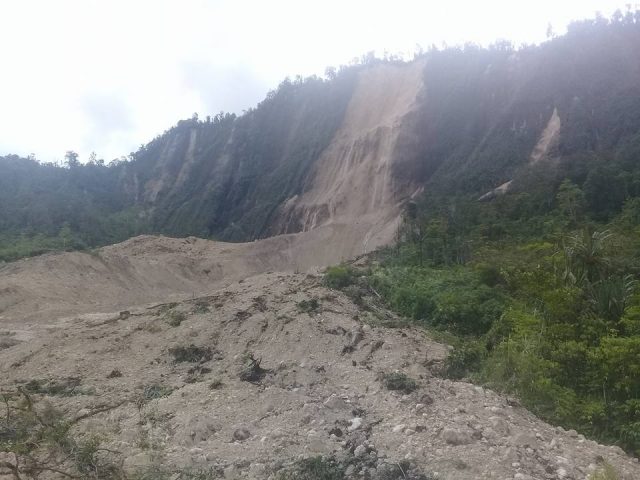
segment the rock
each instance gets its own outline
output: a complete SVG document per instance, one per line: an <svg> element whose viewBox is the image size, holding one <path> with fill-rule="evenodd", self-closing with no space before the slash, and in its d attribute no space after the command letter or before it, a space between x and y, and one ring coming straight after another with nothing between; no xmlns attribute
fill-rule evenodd
<svg viewBox="0 0 640 480"><path fill-rule="evenodd" d="M363 445L359 445L355 448L354 453L354 455L357 459L366 455L367 451L366 447Z"/></svg>
<svg viewBox="0 0 640 480"><path fill-rule="evenodd" d="M558 478L562 479L567 477L568 473L566 469L562 467L561 467L556 470L556 474Z"/></svg>
<svg viewBox="0 0 640 480"><path fill-rule="evenodd" d="M429 395L425 393L426 394L422 394L419 400L420 405L421 404L428 405L432 405L434 402L433 398Z"/></svg>
<svg viewBox="0 0 640 480"><path fill-rule="evenodd" d="M448 444L455 445L463 445L472 443L473 441L472 433L468 431L451 429L452 428L445 428L442 432L441 436Z"/></svg>
<svg viewBox="0 0 640 480"><path fill-rule="evenodd" d="M233 436L234 440L241 441L247 440L251 436L250 432L247 428L243 427L236 429L233 434Z"/></svg>
<svg viewBox="0 0 640 480"><path fill-rule="evenodd" d="M142 469L149 466L153 464L153 460L150 454L146 452L143 452L133 456L128 457L124 460L123 467L125 471L134 471Z"/></svg>
<svg viewBox="0 0 640 480"><path fill-rule="evenodd" d="M536 448L538 444L537 438L533 435L529 433L525 432L517 435L512 439L512 444L519 446Z"/></svg>
<svg viewBox="0 0 640 480"><path fill-rule="evenodd" d="M260 478L264 477L266 471L266 467L265 464L261 463L252 463L249 468L249 478Z"/></svg>
<svg viewBox="0 0 640 480"><path fill-rule="evenodd" d="M347 430L350 432L352 432L360 428L362 424L362 418L358 417L356 417L351 420L351 423Z"/></svg>
<svg viewBox="0 0 640 480"><path fill-rule="evenodd" d="M403 431L406 427L406 425L404 424L400 424L395 426L394 426L392 430L393 433L397 433Z"/></svg>
<svg viewBox="0 0 640 480"><path fill-rule="evenodd" d="M223 472L224 479L229 480L233 480L239 477L239 474L235 466L232 465L224 469L224 474Z"/></svg>
<svg viewBox="0 0 640 480"><path fill-rule="evenodd" d="M347 409L350 407L342 398L335 394L332 394L324 403L325 407L331 410L342 410Z"/></svg>
<svg viewBox="0 0 640 480"><path fill-rule="evenodd" d="M510 433L510 428L508 423L502 418L498 416L492 416L488 418L493 429L499 434L503 436L508 436Z"/></svg>

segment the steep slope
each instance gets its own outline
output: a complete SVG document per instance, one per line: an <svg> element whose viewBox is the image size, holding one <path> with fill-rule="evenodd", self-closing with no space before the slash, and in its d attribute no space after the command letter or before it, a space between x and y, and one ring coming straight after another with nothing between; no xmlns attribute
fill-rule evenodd
<svg viewBox="0 0 640 480"><path fill-rule="evenodd" d="M362 72L340 128L329 145L315 164L303 194L289 198L281 209L280 217L272 231L277 232L309 231L318 227L337 223L351 225L362 243L358 247L363 250L372 249L389 242L394 233L402 202L415 186L398 184L392 174L394 165L403 153L403 124L417 105L417 101L422 88L424 62L418 61L405 65L382 65Z"/></svg>
<svg viewBox="0 0 640 480"><path fill-rule="evenodd" d="M583 479L604 460L614 466L621 480L635 480L640 474L640 466L617 448L601 446L576 434L543 423L505 397L467 383L444 380L433 375L448 349L429 340L419 330L380 328L371 312L364 312L341 293L322 288L317 276L270 274L252 277L243 282L182 303L156 305L130 311L130 315L74 316L51 328L46 336L0 351L0 389L10 391L20 384L40 406L44 399L73 421L73 434L81 438L101 438L102 466L109 459L129 472L146 472L146 478L203 478L270 479L303 458L324 454L336 460L343 474L336 478L477 480L482 479ZM415 390L390 390L386 377L402 373L416 381ZM261 360L262 372L251 378L244 376L247 354ZM379 310L375 315L393 323L393 315ZM0 458L13 465L14 457L0 453ZM199 471L208 473L206 477L186 476Z"/></svg>

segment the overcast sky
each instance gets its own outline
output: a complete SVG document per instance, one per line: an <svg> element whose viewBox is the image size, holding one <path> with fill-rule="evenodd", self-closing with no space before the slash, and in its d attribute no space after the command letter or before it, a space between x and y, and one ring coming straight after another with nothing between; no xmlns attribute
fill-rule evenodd
<svg viewBox="0 0 640 480"><path fill-rule="evenodd" d="M92 150L107 161L132 151L183 118L226 111L239 113L257 103L286 76L323 74L327 66L345 64L369 51L399 53L411 56L417 44L424 46L473 42L485 45L499 39L509 39L516 44L544 42L548 24L560 35L570 20L593 17L597 10L606 15L637 0L460 0L456 1L294 0L173 0L1 0L0 13L0 153L35 154L40 161L62 159L66 150L76 150L84 161Z"/></svg>

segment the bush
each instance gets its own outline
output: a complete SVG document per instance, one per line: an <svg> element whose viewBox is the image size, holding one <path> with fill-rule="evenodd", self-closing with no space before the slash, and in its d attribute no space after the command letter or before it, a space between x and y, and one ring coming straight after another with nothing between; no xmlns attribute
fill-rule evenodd
<svg viewBox="0 0 640 480"><path fill-rule="evenodd" d="M244 357L244 363L239 375L240 379L247 382L254 383L261 381L268 371L264 369L260 366L261 362L261 359L256 359L251 353L247 353Z"/></svg>
<svg viewBox="0 0 640 480"><path fill-rule="evenodd" d="M167 322L170 326L175 327L180 326L182 322L186 320L186 314L183 312L173 311L169 311L166 315Z"/></svg>
<svg viewBox="0 0 640 480"><path fill-rule="evenodd" d="M142 398L143 401L147 401L161 398L169 396L173 392L172 388L156 384L152 384L145 387L143 391Z"/></svg>
<svg viewBox="0 0 640 480"><path fill-rule="evenodd" d="M170 348L169 352L174 358L174 363L190 362L188 363L207 362L213 358L213 350L209 347L199 347L192 344L185 347L178 347Z"/></svg>
<svg viewBox="0 0 640 480"><path fill-rule="evenodd" d="M277 480L344 480L344 468L333 459L320 456L301 460L289 469L279 472L277 476Z"/></svg>
<svg viewBox="0 0 640 480"><path fill-rule="evenodd" d="M385 374L383 378L383 382L385 386L388 390L399 391L406 393L410 393L414 391L418 388L417 382L403 373L398 372L394 372L389 374Z"/></svg>
<svg viewBox="0 0 640 480"><path fill-rule="evenodd" d="M311 313L315 312L319 309L320 305L317 299L313 298L309 300L303 300L297 303L298 311L305 313Z"/></svg>
<svg viewBox="0 0 640 480"><path fill-rule="evenodd" d="M342 289L354 283L355 277L355 271L350 267L342 265L327 267L324 277L324 284L330 288L337 289Z"/></svg>
<svg viewBox="0 0 640 480"><path fill-rule="evenodd" d="M445 377L453 379L461 379L466 377L471 373L476 371L481 365L487 354L486 348L478 341L465 343L454 349L448 356L445 361L443 373Z"/></svg>
<svg viewBox="0 0 640 480"><path fill-rule="evenodd" d="M29 393L41 394L46 395L67 397L77 395L83 395L89 393L87 390L81 388L81 379L78 377L68 377L58 380L31 380L24 386L25 390Z"/></svg>

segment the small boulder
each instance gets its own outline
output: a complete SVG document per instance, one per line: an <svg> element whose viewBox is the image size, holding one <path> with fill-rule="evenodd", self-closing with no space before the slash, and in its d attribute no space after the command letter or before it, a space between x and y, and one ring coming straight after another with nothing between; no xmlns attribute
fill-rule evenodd
<svg viewBox="0 0 640 480"><path fill-rule="evenodd" d="M442 432L441 436L448 444L455 445L464 445L468 444L473 443L473 439L472 432L467 431L463 430L458 430L449 428L445 428Z"/></svg>

